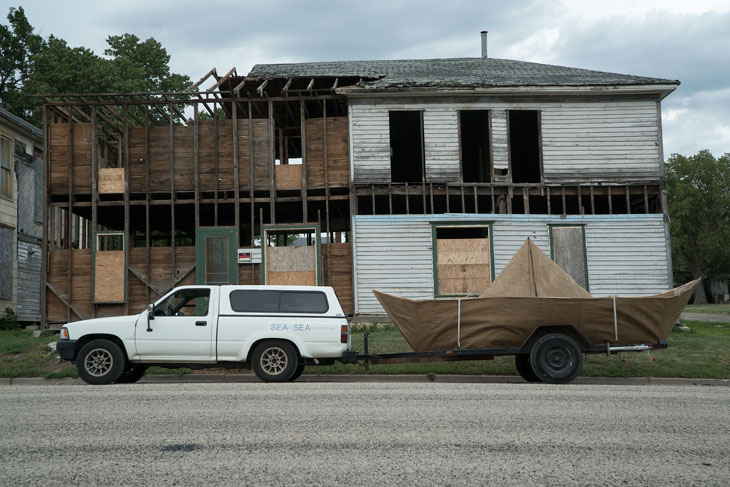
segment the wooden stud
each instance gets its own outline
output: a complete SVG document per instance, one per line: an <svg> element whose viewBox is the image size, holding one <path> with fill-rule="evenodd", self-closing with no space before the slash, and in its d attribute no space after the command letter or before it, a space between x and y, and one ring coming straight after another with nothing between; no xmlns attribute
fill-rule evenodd
<svg viewBox="0 0 730 487"><path fill-rule="evenodd" d="M239 149L237 118L238 114L237 110L238 106L238 100L232 105L232 132L233 152L234 174L234 224L240 239L240 201L239 166L240 162Z"/></svg>
<svg viewBox="0 0 730 487"><path fill-rule="evenodd" d="M434 204L433 187L433 183L429 181L429 186L430 206L430 213L434 213L435 211Z"/></svg>
<svg viewBox="0 0 730 487"><path fill-rule="evenodd" d="M591 214L595 215L595 209L594 192L594 188L591 184L590 189L590 198L591 210Z"/></svg>
<svg viewBox="0 0 730 487"><path fill-rule="evenodd" d="M150 118L149 113L149 105L144 106L147 121L144 125L145 131L145 176L146 180L145 191L145 210L146 220L145 233L146 237L145 241L146 251L146 278L151 280L151 237L150 214L150 141L149 123ZM150 303L149 289L146 287L146 304Z"/></svg>
<svg viewBox="0 0 730 487"><path fill-rule="evenodd" d="M410 214L409 207L409 189L408 182L406 182L405 184L405 188L406 208L406 214Z"/></svg>
<svg viewBox="0 0 730 487"><path fill-rule="evenodd" d="M465 202L464 186L462 185L460 186L461 206L461 213L466 213Z"/></svg>
<svg viewBox="0 0 730 487"><path fill-rule="evenodd" d="M648 198L647 185L644 185L643 188L644 202L645 212L646 214L650 213L649 208L649 202Z"/></svg>
<svg viewBox="0 0 730 487"><path fill-rule="evenodd" d="M625 196L626 204L627 214L631 214L630 197L630 190L629 186L625 186Z"/></svg>
<svg viewBox="0 0 730 487"><path fill-rule="evenodd" d="M371 186L371 192L372 210L372 214L375 215L376 213L375 191L375 187L373 183Z"/></svg>
<svg viewBox="0 0 730 487"><path fill-rule="evenodd" d="M446 213L450 213L450 205L449 188L448 184L449 183L445 184L445 188L446 206Z"/></svg>
<svg viewBox="0 0 730 487"><path fill-rule="evenodd" d="M306 122L304 106L304 101L301 99L299 103L300 113L301 152L302 158L301 183L302 208L303 222L308 222L308 212L307 189L307 169L308 165L306 149ZM286 90L291 83L293 78L289 78L289 79L285 88Z"/></svg>
<svg viewBox="0 0 730 487"><path fill-rule="evenodd" d="M195 197L194 214L194 222L196 233L200 225L200 196L199 183L200 179L199 162L199 117L198 104L194 104L193 109L193 119L194 123L193 132L193 153L194 175L194 193Z"/></svg>
<svg viewBox="0 0 730 487"><path fill-rule="evenodd" d="M254 139L252 102L248 101L248 133L249 155L249 192L250 214L251 242L251 246L254 246L255 234L255 197L254 189L255 187L255 158ZM253 271L252 273L252 280L253 278Z"/></svg>
<svg viewBox="0 0 730 487"><path fill-rule="evenodd" d="M581 190L581 186L577 186L577 197L579 210L579 214L582 215L584 214L584 210L583 206Z"/></svg>
<svg viewBox="0 0 730 487"><path fill-rule="evenodd" d="M173 107L171 102L170 105L169 124L169 152L171 195L171 204L170 206L171 216L171 277L172 287L174 287L175 276L177 271L176 264L175 219L175 169L174 146L174 128Z"/></svg>
<svg viewBox="0 0 730 487"><path fill-rule="evenodd" d="M41 245L42 249L41 256L41 267L40 274L42 283L40 297L40 328L44 329L48 328L46 287L48 270L48 261L49 222L48 194L50 193L49 189L50 173L48 166L50 159L51 146L49 132L50 125L49 120L49 108L44 105L42 110L43 128L43 161L41 179L42 177L41 187L44 188L42 198L42 236Z"/></svg>
<svg viewBox="0 0 730 487"><path fill-rule="evenodd" d="M323 145L324 167L325 189L325 204L326 232L329 237L330 231L330 190L328 172L328 166L329 162L328 157L328 146L327 123L327 111L326 100L323 100ZM327 255L329 263L329 245L328 247Z"/></svg>
<svg viewBox="0 0 730 487"><path fill-rule="evenodd" d="M276 199L275 194L275 165L274 156L275 148L274 150L275 138L275 124L273 116L273 102L269 101L268 106L269 134L269 152L268 156L269 168L269 192L270 214L270 219L272 224L276 222L275 203ZM266 82L264 82L265 87Z"/></svg>
<svg viewBox="0 0 730 487"><path fill-rule="evenodd" d="M566 193L565 186L562 186L562 190L561 194L562 200L562 215L566 215L567 214L566 197Z"/></svg>
<svg viewBox="0 0 730 487"><path fill-rule="evenodd" d="M494 184L490 185L491 193L491 213L494 214L496 213L495 199ZM490 116L490 120L491 122L491 118Z"/></svg>
<svg viewBox="0 0 730 487"><path fill-rule="evenodd" d="M612 186L607 186L607 194L608 200L609 214L613 214L612 207L612 197L611 192L612 194L611 187Z"/></svg>
<svg viewBox="0 0 730 487"><path fill-rule="evenodd" d="M68 251L67 270L67 292L68 302L71 303L73 294L72 290L73 252L71 241L71 216L73 204L72 202L73 188L73 180L74 154L74 132L73 128L74 124L72 117L69 117L69 141L68 174L68 207L64 220L65 226L64 241L65 247ZM71 309L70 304L67 308L67 322L71 322ZM73 115L73 107L69 106L69 113ZM92 178L95 179L95 171L92 167ZM95 181L92 181L92 187L95 187Z"/></svg>
<svg viewBox="0 0 730 487"><path fill-rule="evenodd" d="M388 184L388 193L389 211L389 215L392 215L393 213L392 194L392 186L390 182Z"/></svg>
<svg viewBox="0 0 730 487"><path fill-rule="evenodd" d="M475 213L477 214L479 213L478 204L478 199L477 188L475 185L473 188L474 203Z"/></svg>
<svg viewBox="0 0 730 487"><path fill-rule="evenodd" d="M214 186L215 190L214 215L214 226L219 226L219 221L218 214L219 206L218 202L219 184L219 129L218 120L217 103L213 103L214 111L213 121L214 135L214 168L215 182Z"/></svg>
<svg viewBox="0 0 730 487"><path fill-rule="evenodd" d="M125 177L123 201L124 199L124 232L126 240L124 243L126 252L128 252L128 247L133 239L130 230L130 217L129 194L129 108L128 104L124 104L123 109L123 139L124 153L123 157L124 165L124 175ZM129 299L128 295L124 301L124 314L129 315ZM124 269L125 281L128 271Z"/></svg>

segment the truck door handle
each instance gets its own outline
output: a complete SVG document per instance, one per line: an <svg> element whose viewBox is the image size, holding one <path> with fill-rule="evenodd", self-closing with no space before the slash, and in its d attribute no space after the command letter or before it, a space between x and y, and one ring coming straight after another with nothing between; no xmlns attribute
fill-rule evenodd
<svg viewBox="0 0 730 487"><path fill-rule="evenodd" d="M198 326L206 326L207 324L207 322L205 321L196 321L195 325Z"/></svg>

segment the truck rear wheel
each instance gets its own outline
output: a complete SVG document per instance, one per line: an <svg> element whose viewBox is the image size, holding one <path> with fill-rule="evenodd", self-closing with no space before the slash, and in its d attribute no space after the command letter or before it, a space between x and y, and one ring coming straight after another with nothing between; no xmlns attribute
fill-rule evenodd
<svg viewBox="0 0 730 487"><path fill-rule="evenodd" d="M268 382L284 382L290 380L296 372L299 365L298 355L293 346L287 342L275 340L268 340L261 343L255 348L252 358L252 366L255 373L259 379Z"/></svg>
<svg viewBox="0 0 730 487"><path fill-rule="evenodd" d="M537 378L545 383L569 383L579 374L583 361L582 352L575 340L566 335L555 333L540 337L532 347L529 357L531 367Z"/></svg>
<svg viewBox="0 0 730 487"><path fill-rule="evenodd" d="M109 384L116 381L123 373L125 366L125 359L119 346L111 341L102 339L98 339L90 342L83 346L76 358L76 365L79 376L87 383L96 385Z"/></svg>
<svg viewBox="0 0 730 487"><path fill-rule="evenodd" d="M534 383L537 382L542 382L540 378L534 372L530 363L530 354L516 354L515 357L515 362L516 368L520 376L528 382Z"/></svg>

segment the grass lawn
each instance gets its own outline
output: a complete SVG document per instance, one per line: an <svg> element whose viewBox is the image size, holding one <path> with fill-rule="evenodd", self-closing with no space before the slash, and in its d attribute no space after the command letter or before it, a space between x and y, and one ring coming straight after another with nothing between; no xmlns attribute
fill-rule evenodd
<svg viewBox="0 0 730 487"><path fill-rule="evenodd" d="M668 339L669 349L648 353L625 353L611 356L591 355L586 357L581 376L643 377L730 378L730 324L686 321L691 331L685 331L675 328ZM48 343L56 340L58 336L51 332L46 332L39 338L32 338L32 331L0 331L0 377L44 377L48 378L77 377L75 366L67 362L54 364L46 347ZM366 369L360 365L335 364L331 366L306 367L305 374L451 374L474 375L482 374L517 375L513 356L506 356L487 361L474 361L408 364L374 365ZM369 342L370 353L386 353L411 351L409 347L394 325L378 325L371 328ZM191 369L168 369L160 367L151 367L148 374L189 374ZM352 348L362 353L365 330L352 332ZM222 372L222 369L207 369L198 373ZM235 373L237 370L226 370L226 373Z"/></svg>
<svg viewBox="0 0 730 487"><path fill-rule="evenodd" d="M684 310L684 312L691 313L700 313L721 314L725 314L730 315L730 303L725 304L716 304L694 305L687 305Z"/></svg>

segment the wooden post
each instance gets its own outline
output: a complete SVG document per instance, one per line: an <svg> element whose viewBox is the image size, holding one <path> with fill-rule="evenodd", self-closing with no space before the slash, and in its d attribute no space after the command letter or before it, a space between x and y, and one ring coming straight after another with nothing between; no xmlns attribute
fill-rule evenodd
<svg viewBox="0 0 730 487"><path fill-rule="evenodd" d="M529 195L527 187L523 187L522 190L523 196L523 200L524 214L530 214L529 197Z"/></svg>
<svg viewBox="0 0 730 487"><path fill-rule="evenodd" d="M609 214L613 214L612 207L612 203L611 186L607 186L607 194L608 200Z"/></svg>
<svg viewBox="0 0 730 487"><path fill-rule="evenodd" d="M547 209L548 215L551 215L551 193L549 185L546 189Z"/></svg>
<svg viewBox="0 0 730 487"><path fill-rule="evenodd" d="M214 226L218 226L218 202L219 180L219 160L218 156L219 148L219 134L217 104L215 101L213 104L214 113L213 117L214 139L214 168L215 182L214 186L215 190L214 201Z"/></svg>
<svg viewBox="0 0 730 487"><path fill-rule="evenodd" d="M275 150L274 146L275 142L275 123L273 115L273 102L269 100L268 105L269 135L269 152L268 156L269 168L269 194L270 214L271 223L275 223L276 219L275 208L276 201L275 186L275 167L274 154Z"/></svg>
<svg viewBox="0 0 730 487"><path fill-rule="evenodd" d="M174 129L173 104L169 103L169 154L170 176L170 184L171 198L170 202L171 220L171 287L175 286L176 264L175 224L175 174L174 141Z"/></svg>
<svg viewBox="0 0 730 487"><path fill-rule="evenodd" d="M584 212L582 201L581 187L579 184L577 187L577 198L578 202L579 214L583 216Z"/></svg>
<svg viewBox="0 0 730 487"><path fill-rule="evenodd" d="M330 190L328 174L328 147L327 124L327 113L326 98L323 102L323 147L324 167L325 189L325 207L326 231L329 240L330 228L330 213L329 209L330 203ZM327 252L328 257L329 259L329 246Z"/></svg>
<svg viewBox="0 0 730 487"><path fill-rule="evenodd" d="M195 194L194 213L194 219L196 234L200 224L200 180L199 157L199 108L197 102L193 108L194 121L193 148L194 176L194 190Z"/></svg>
<svg viewBox="0 0 730 487"><path fill-rule="evenodd" d="M42 214L41 269L40 273L41 279L40 308L40 328L45 330L48 326L46 288L48 269L49 216L48 200L49 188L49 166L51 146L50 141L49 107L44 104L42 113L43 123L43 159L42 172L41 176L42 180L41 187L44 188L42 196L42 204L43 216Z"/></svg>
<svg viewBox="0 0 730 487"><path fill-rule="evenodd" d="M566 215L567 214L566 199L565 186L562 186L561 191L562 189L562 215Z"/></svg>
<svg viewBox="0 0 730 487"><path fill-rule="evenodd" d="M631 214L630 199L630 187L627 185L625 188L625 198L626 202L627 214Z"/></svg>
<svg viewBox="0 0 730 487"><path fill-rule="evenodd" d="M251 246L253 246L255 237L255 206L254 202L255 198L254 188L255 182L255 163L254 136L252 112L252 102L248 100L248 132L249 154L249 175L250 173L249 188L250 216L251 240ZM253 271L252 273L252 281L253 279Z"/></svg>
<svg viewBox="0 0 730 487"><path fill-rule="evenodd" d="M130 222L129 191L129 145L128 132L129 106L126 102L123 107L123 141L124 153L122 159L124 166L124 175L125 177L123 202L124 200L124 232L126 240L125 244L125 252L129 253L129 246L131 241ZM128 303L129 305L129 299L127 295L123 306L125 315L129 315ZM124 274L126 279L128 271L125 267Z"/></svg>
<svg viewBox="0 0 730 487"><path fill-rule="evenodd" d="M146 245L146 279L151 283L151 249L150 206L150 142L149 125L150 121L149 112L149 105L145 105L145 170L146 186L145 211L146 221L145 225ZM146 302L148 305L150 301L149 290L149 286L145 286L146 298Z"/></svg>
<svg viewBox="0 0 730 487"><path fill-rule="evenodd" d="M69 106L69 142L68 165L68 204L65 221L64 243L68 252L67 267L67 296L69 304L67 307L67 322L71 322L71 313L72 293L73 251L71 241L71 224L73 185L74 147L73 114L73 106ZM95 186L95 171L92 167L92 186Z"/></svg>
<svg viewBox="0 0 730 487"><path fill-rule="evenodd" d="M591 210L591 214L595 215L595 209L594 192L594 188L592 184L590 187L590 196Z"/></svg>
<svg viewBox="0 0 730 487"><path fill-rule="evenodd" d="M647 215L650 211L649 210L649 205L648 196L647 187L645 184L643 187L644 203L645 208L645 212Z"/></svg>
<svg viewBox="0 0 730 487"><path fill-rule="evenodd" d="M239 146L237 124L237 119L238 95L234 94L235 98L232 104L232 125L234 174L234 222L238 234L240 237L240 195L239 166L240 162L239 157Z"/></svg>
<svg viewBox="0 0 730 487"><path fill-rule="evenodd" d="M301 171L301 188L302 206L303 222L308 222L308 212L307 189L307 167L308 165L306 149L306 123L304 101L300 99L300 117L301 149L302 166Z"/></svg>

